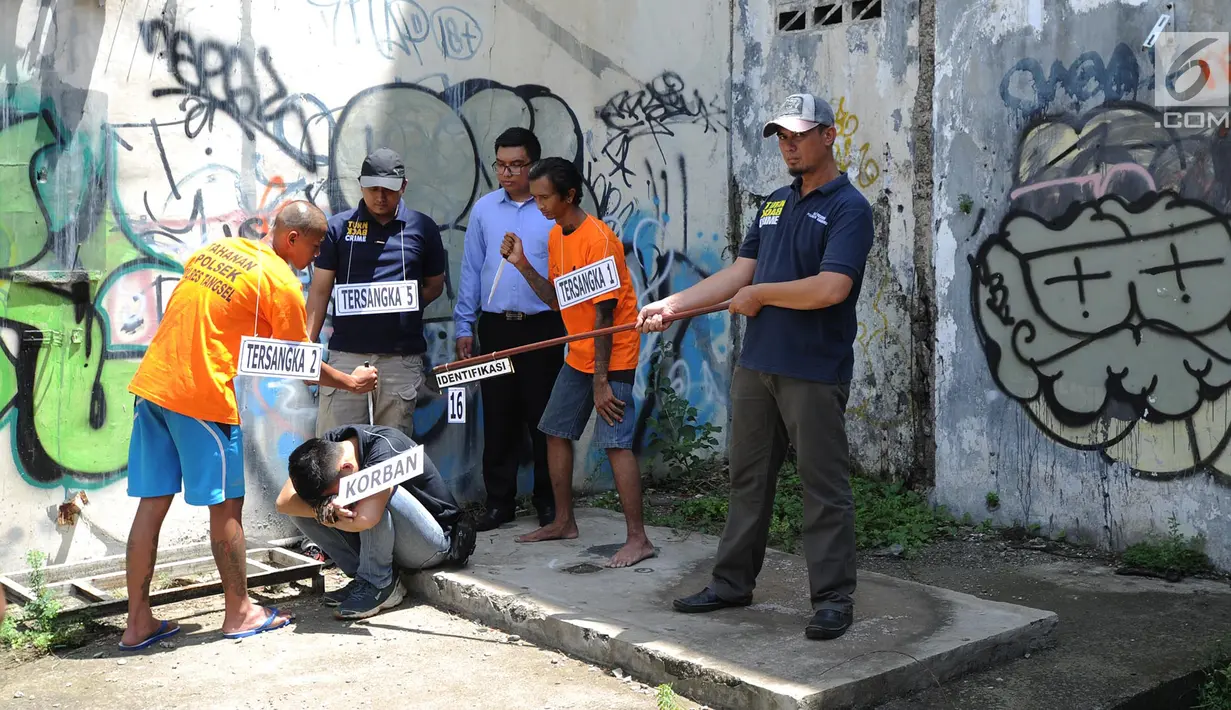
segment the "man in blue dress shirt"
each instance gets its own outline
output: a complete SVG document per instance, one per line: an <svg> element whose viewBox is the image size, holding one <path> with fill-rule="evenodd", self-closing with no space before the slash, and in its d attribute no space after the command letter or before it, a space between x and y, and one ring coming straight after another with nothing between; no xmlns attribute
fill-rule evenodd
<svg viewBox="0 0 1231 710"><path fill-rule="evenodd" d="M318 341L329 303L333 297L333 331L328 343L328 360L336 369L354 363L346 372L368 362L380 372L380 384L372 396L371 422L368 397L321 385L318 409L317 436L340 426L362 424L390 426L413 436L413 413L425 378L423 358L426 348L422 322L422 311L443 293L447 260L438 226L428 215L407 208L402 199L407 185L402 157L388 148L379 148L364 159L359 178L363 198L356 208L333 215L328 221L328 230L317 257L306 306L310 339ZM404 282L417 282L418 304L413 309ZM334 298L335 285L359 285Z"/></svg>
<svg viewBox="0 0 1231 710"><path fill-rule="evenodd" d="M540 213L529 190L529 167L541 157L541 145L533 132L516 126L503 132L495 141L496 157L493 168L501 187L477 200L470 213L465 239L459 291L454 313L457 356L462 359L566 335L561 315L541 301L515 267L506 266L502 271L500 249L505 233L512 232L520 236L528 261L541 273L547 273L548 236L554 224ZM491 530L514 519L521 445L529 435L534 459L533 501L542 527L554 521L555 513L547 460L547 442L538 425L564 359L564 345L513 356L514 374L480 381L483 405L484 446L483 473L487 495L485 514L476 523L477 530Z"/></svg>

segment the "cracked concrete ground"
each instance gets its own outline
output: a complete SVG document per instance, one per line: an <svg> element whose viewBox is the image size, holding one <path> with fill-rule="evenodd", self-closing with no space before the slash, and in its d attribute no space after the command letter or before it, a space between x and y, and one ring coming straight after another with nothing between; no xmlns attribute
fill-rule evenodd
<svg viewBox="0 0 1231 710"><path fill-rule="evenodd" d="M1186 579L1179 583L1116 575L1106 555L1069 547L1059 556L1013 544L993 534L935 544L914 561L863 556L859 567L994 600L1050 609L1060 616L1050 647L930 689L877 706L881 710L1052 710L1067 708L1086 710L1116 710L1145 692L1205 667L1231 636L1231 589L1225 579ZM1126 707L1157 709L1191 707L1192 699L1169 693Z"/></svg>
<svg viewBox="0 0 1231 710"><path fill-rule="evenodd" d="M239 641L221 639L222 596L216 596L157 608L160 617L177 620L184 630L170 640L170 648L154 648L133 654L118 652L119 631L104 635L83 648L19 665L11 659L0 659L0 707L22 710L145 708L196 709L368 708L411 707L424 710L539 709L648 710L657 707L652 689L552 651L541 650L507 634L464 620L408 598L398 608L359 622L338 622L312 593L287 586L275 596L253 589L253 597L296 612L297 622L291 627ZM330 589L341 584L331 570ZM700 707L680 698L681 708Z"/></svg>

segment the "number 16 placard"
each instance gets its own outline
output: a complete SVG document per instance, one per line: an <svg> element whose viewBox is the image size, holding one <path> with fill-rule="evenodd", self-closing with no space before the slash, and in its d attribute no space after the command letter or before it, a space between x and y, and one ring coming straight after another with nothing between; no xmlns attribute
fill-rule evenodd
<svg viewBox="0 0 1231 710"><path fill-rule="evenodd" d="M465 423L466 419L466 391L464 387L448 388L448 423Z"/></svg>

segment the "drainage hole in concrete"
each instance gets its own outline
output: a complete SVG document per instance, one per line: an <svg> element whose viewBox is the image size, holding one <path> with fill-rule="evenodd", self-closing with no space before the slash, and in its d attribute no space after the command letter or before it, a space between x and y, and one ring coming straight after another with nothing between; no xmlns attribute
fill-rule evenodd
<svg viewBox="0 0 1231 710"><path fill-rule="evenodd" d="M568 567L562 568L562 571L572 574L583 574L601 571L605 568L589 563L582 563Z"/></svg>

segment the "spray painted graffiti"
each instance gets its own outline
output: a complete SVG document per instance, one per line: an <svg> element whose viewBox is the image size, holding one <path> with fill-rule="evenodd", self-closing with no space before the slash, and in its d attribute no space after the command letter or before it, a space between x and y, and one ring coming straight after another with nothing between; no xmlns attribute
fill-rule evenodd
<svg viewBox="0 0 1231 710"><path fill-rule="evenodd" d="M282 150L293 155L306 169L313 170L319 163L320 157L307 129L309 120L298 97L290 97L272 62L268 49L261 47L253 56L238 48L215 40L195 39L189 32L174 29L164 19L141 22L140 31L144 51L165 58L167 70L177 86L153 89L153 97L182 96L179 106L184 115L182 126L186 135L192 139L214 124L217 111L221 111L236 121L250 139L258 132L275 139ZM297 147L285 136L288 119L300 130L302 146ZM164 154L163 167L174 192L174 179ZM159 123L153 122L151 126L158 137ZM272 92L262 95L265 85L272 86Z"/></svg>
<svg viewBox="0 0 1231 710"><path fill-rule="evenodd" d="M1067 67L1058 59L1054 61L1048 73L1039 59L1027 58L1018 61L1004 76L999 86L1000 95L1006 106L1023 117L1029 118L1049 109L1057 98L1068 97L1079 111L1092 100L1099 104L1131 100L1135 99L1142 78L1135 52L1126 44L1120 42L1106 61L1097 51L1089 51L1082 54Z"/></svg>
<svg viewBox="0 0 1231 710"><path fill-rule="evenodd" d="M1102 107L1078 119L1041 120L1027 130L1020 144L1010 210L971 261L973 310L993 377L1005 392L1024 404L1039 427L1069 447L1098 450L1142 473L1168 478L1205 469L1231 475L1229 391L1231 384L1231 204L1224 186L1231 140L1225 128L1181 135L1160 127L1158 112L1148 106L1121 104Z"/></svg>
<svg viewBox="0 0 1231 710"><path fill-rule="evenodd" d="M846 97L841 97L835 111L835 126L838 134L834 144L834 156L840 171L847 172L854 168L854 175L859 186L866 189L874 185L880 179L881 169L877 161L869 155L870 145L867 141L856 147L856 136L859 126L859 117L846 109Z"/></svg>
<svg viewBox="0 0 1231 710"><path fill-rule="evenodd" d="M598 116L608 129L608 139L602 149L602 154L612 162L612 168L608 175L620 175L628 188L632 185L627 179L635 173L626 166L632 144L639 138L647 136L653 137L664 160L660 137L671 137L675 135L672 126L694 124L702 126L704 132L727 130L727 126L721 121L727 112L716 97L707 101L695 88L690 94L683 79L676 72L666 71L635 92L623 91L611 97L598 111Z"/></svg>
<svg viewBox="0 0 1231 710"><path fill-rule="evenodd" d="M371 41L378 53L386 59L394 59L399 56L413 57L423 62L423 47L430 46L444 60L467 60L473 58L482 47L484 37L480 23L466 11L450 6L438 8L429 13L418 3L411 0L307 0L309 6L320 8L323 17L333 33L335 44L339 44L343 34L349 33L356 45Z"/></svg>
<svg viewBox="0 0 1231 710"><path fill-rule="evenodd" d="M692 91L672 72L611 100L604 124L585 132L569 104L546 87L476 79L422 83L395 81L361 89L338 106L293 90L266 47L248 51L228 42L199 36L162 19L141 23L139 48L155 58L162 77L151 80L152 118L65 127L54 102L20 89L0 101L0 184L22 186L0 193L0 285L6 300L0 319L0 411L10 428L19 471L30 484L47 487L103 487L124 477L133 399L125 389L154 331L188 254L219 236L260 237L279 204L305 198L334 213L358 202L358 163L377 145L398 149L408 167L407 203L431 215L440 225L455 275L468 213L473 201L495 186L492 144L497 133L515 124L536 130L548 155L565 155L591 176L585 205L617 228L625 242L640 299L645 302L690 285L722 266L723 228L704 230L690 223L687 162L683 155L631 169L627 144L599 162L600 148L652 134L663 152L685 124L701 135L717 133L724 108ZM237 381L252 474L268 485L280 485L288 452L312 431L316 408L311 390L298 383ZM700 407L703 419L726 420L726 319L713 316L678 325L642 344L646 362L660 337L671 338L678 356L667 362L674 387ZM447 426L442 397L422 392L414 430L453 481L460 495L472 500L480 494L481 406L477 386L471 396L472 424ZM455 297L451 277L445 295L425 313L430 363L453 359L451 311ZM456 59L465 54L449 37L453 26L465 32L464 18L443 9L428 16ZM639 431L644 433L655 403L641 372L637 390ZM234 160L236 138L255 148L243 169ZM379 3L335 2L327 7L350 14ZM618 172L625 182L623 194L606 180ZM388 3L381 12L406 10L412 3ZM422 33L423 28L411 21L400 27ZM644 179L644 190L631 188L632 178Z"/></svg>
<svg viewBox="0 0 1231 710"><path fill-rule="evenodd" d="M56 485L64 478L84 486L101 486L123 475L127 457L127 430L131 417L131 398L125 391L142 349L130 347L148 339L171 287L163 280L173 267L143 252L127 239L107 200L108 161L105 155L93 160L65 131L54 110L16 91L12 99L0 105L0 155L28 155L31 165L6 163L0 169L5 190L0 232L0 263L5 305L0 321L5 333L0 395L3 413L13 432L16 458L26 479L37 486ZM62 189L71 183L82 186L77 190Z"/></svg>

